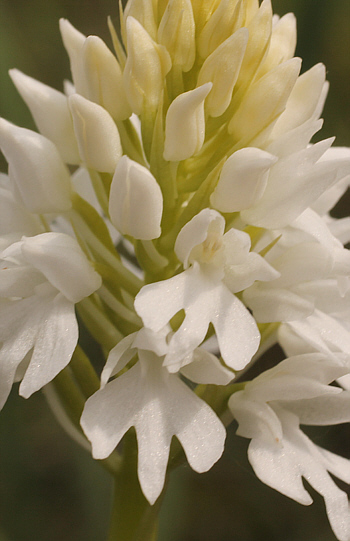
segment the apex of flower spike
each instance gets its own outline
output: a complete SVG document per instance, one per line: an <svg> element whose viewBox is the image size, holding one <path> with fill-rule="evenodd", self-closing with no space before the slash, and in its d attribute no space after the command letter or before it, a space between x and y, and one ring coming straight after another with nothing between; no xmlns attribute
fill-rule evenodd
<svg viewBox="0 0 350 541"><path fill-rule="evenodd" d="M164 46L156 43L137 20L130 16L126 20L127 40L127 59L124 71L124 83L127 96L134 113L141 114L145 106L149 107L152 111L156 111L158 107L160 97L163 90L165 76L169 71L171 67L171 62L169 54Z"/></svg>

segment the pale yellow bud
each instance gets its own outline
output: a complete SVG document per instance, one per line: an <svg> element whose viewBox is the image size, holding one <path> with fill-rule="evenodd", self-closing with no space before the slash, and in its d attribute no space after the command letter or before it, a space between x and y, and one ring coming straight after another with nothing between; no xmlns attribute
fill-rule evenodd
<svg viewBox="0 0 350 541"><path fill-rule="evenodd" d="M173 65L181 67L184 72L188 71L192 68L195 58L195 52L196 48L195 41L195 28L191 0L170 0L162 18L158 31L158 42L165 46L171 57Z"/></svg>
<svg viewBox="0 0 350 541"><path fill-rule="evenodd" d="M189 158L200 150L203 144L205 136L205 127L204 102L212 87L212 83L207 83L195 89L179 95L171 104L168 110L166 117L164 152L164 159L170 161L179 161Z"/></svg>
<svg viewBox="0 0 350 541"><path fill-rule="evenodd" d="M199 34L215 10L219 4L221 0L192 0L192 5L194 16L197 36Z"/></svg>
<svg viewBox="0 0 350 541"><path fill-rule="evenodd" d="M299 77L289 97L285 110L278 120L273 130L273 134L274 138L279 137L287 131L301 125L312 117L317 118L319 113L318 109L318 105L323 93L325 85L327 86L325 79L325 66L322 64L317 64Z"/></svg>
<svg viewBox="0 0 350 541"><path fill-rule="evenodd" d="M205 61L200 71L198 78L198 87L208 82L213 82L213 87L206 100L206 109L209 114L214 117L220 116L227 108L231 100L234 86L237 80L246 48L248 37L248 31L245 27L236 32L216 49Z"/></svg>
<svg viewBox="0 0 350 541"><path fill-rule="evenodd" d="M249 24L258 11L259 9L259 0L244 0L244 6L246 14L245 19L245 25Z"/></svg>
<svg viewBox="0 0 350 541"><path fill-rule="evenodd" d="M82 57L87 85L88 98L104 107L111 115L116 120L123 120L129 118L132 112L126 97L124 88L122 71L116 58L102 40L96 36L89 36L85 41L82 53Z"/></svg>
<svg viewBox="0 0 350 541"><path fill-rule="evenodd" d="M244 139L249 141L253 139L274 122L283 111L298 76L302 61L298 58L293 58L272 70L250 87L243 100L239 108L231 120L228 128L229 132L238 140Z"/></svg>
<svg viewBox="0 0 350 541"><path fill-rule="evenodd" d="M198 38L198 50L201 57L205 58L211 54L215 49L235 32L238 28L242 26L243 16L243 5L242 0L221 0L220 4L208 21L200 34Z"/></svg>
<svg viewBox="0 0 350 541"><path fill-rule="evenodd" d="M128 0L124 10L123 16L123 20L126 21L129 16L135 18L143 27L146 30L153 40L156 40L157 34L157 26L155 21L154 8L154 2L147 0ZM125 34L125 27L123 32Z"/></svg>
<svg viewBox="0 0 350 541"><path fill-rule="evenodd" d="M289 13L280 19L276 16L276 22L273 26L269 48L267 55L259 69L256 77L261 77L268 71L278 65L290 59L294 56L296 44L296 19L293 13Z"/></svg>
<svg viewBox="0 0 350 541"><path fill-rule="evenodd" d="M242 67L238 81L238 84L249 85L253 79L254 75L266 53L270 40L272 28L272 11L271 0L264 0L259 8L250 22L246 25L249 31L249 38L244 59L242 65Z"/></svg>
<svg viewBox="0 0 350 541"><path fill-rule="evenodd" d="M149 107L152 111L156 111L158 107L160 96L163 90L165 76L169 71L171 67L171 60L169 54L163 46L155 43L147 32L137 20L129 16L126 21L127 35L127 59L124 71L124 84L127 97L134 113L141 114L143 107Z"/></svg>
<svg viewBox="0 0 350 541"><path fill-rule="evenodd" d="M106 110L97 104L86 99L78 94L75 94L69 97L69 102L73 118L74 127L78 143L80 156L82 161L86 166L101 172L114 173L115 168L122 153L121 145L118 130L112 118Z"/></svg>

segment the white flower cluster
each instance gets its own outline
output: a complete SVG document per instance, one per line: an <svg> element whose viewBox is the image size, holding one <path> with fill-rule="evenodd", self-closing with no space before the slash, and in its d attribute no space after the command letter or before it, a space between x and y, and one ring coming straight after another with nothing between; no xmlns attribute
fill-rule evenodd
<svg viewBox="0 0 350 541"><path fill-rule="evenodd" d="M70 60L73 81L61 93L14 69L9 75L30 110L40 133L20 128L0 118L0 147L9 164L9 173L0 177L1 280L0 285L0 405L5 403L14 381L21 381L19 392L24 398L51 382L71 360L79 339L76 313L107 356L99 390L87 399L80 423L91 444L94 458L108 458L130 427L135 427L138 445L138 475L145 497L153 504L163 489L172 438L176 435L193 470L205 472L221 457L226 430L219 416L227 407L239 423L238 434L250 439L249 459L259 479L306 506L312 501L302 482L303 477L324 497L331 526L340 541L350 539L350 516L347 495L337 487L329 474L350 483L350 462L314 445L300 429L300 424L325 425L350 421L350 254L342 245L350 241L350 218L335 220L328 213L350 184L350 149L332 147L333 139L309 143L322 124L320 117L327 91L324 66L320 64L299 76L301 60L294 57L296 34L294 15L273 16L270 0L221 0L170 0L166 2L129 0L121 17L122 43L110 25L115 54L96 36L86 37L62 19L61 34ZM277 341L289 358L249 382L244 382L245 369ZM211 405L206 385L217 386L216 403Z"/></svg>

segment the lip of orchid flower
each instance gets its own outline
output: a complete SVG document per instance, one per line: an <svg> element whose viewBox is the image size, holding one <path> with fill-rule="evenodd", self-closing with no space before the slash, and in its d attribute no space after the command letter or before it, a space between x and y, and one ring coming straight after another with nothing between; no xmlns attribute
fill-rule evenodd
<svg viewBox="0 0 350 541"><path fill-rule="evenodd" d="M198 472L207 471L220 457L223 451L226 434L224 427L216 415L207 404L194 394L180 379L177 374L172 374L162 365L167 346L165 338L168 329L157 334L143 327L139 332L125 338L111 351L102 377L104 384L86 403L81 420L82 427L92 443L93 455L97 459L105 458L110 454L130 427L135 426L138 444L138 474L143 493L151 504L155 502L163 488L172 435L176 435L183 447L191 467ZM108 383L109 376L119 372L136 353L139 360L129 371ZM223 374L221 368L217 367L218 373Z"/></svg>

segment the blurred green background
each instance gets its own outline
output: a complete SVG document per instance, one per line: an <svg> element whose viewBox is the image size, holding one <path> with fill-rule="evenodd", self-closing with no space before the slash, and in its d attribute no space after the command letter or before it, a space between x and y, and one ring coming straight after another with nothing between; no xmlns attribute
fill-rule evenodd
<svg viewBox="0 0 350 541"><path fill-rule="evenodd" d="M109 476L90 457L65 435L48 409L44 398L39 392L27 401L18 396L16 387L0 416L0 541L104 541L108 522L111 488ZM160 541L335 541L326 518L322 499L312 491L315 501L312 507L303 507L268 488L256 479L246 458L247 441L236 436L233 425L228 432L227 446L223 459L207 474L197 475L188 468L181 468L173 474L161 516ZM83 33L100 35L110 45L106 21L108 14L117 21L117 0L0 0L0 115L22 126L34 127L30 116L7 75L8 69L15 67L51 86L62 89L62 80L69 77L69 64L58 32L58 19L65 16ZM319 62L325 62L331 87L324 114L325 122L322 138L337 134L336 144L350 147L350 0L274 0L274 12L282 15L292 10L298 17L298 55L302 57L304 71ZM313 440L331 450L350 457L350 433L348 425L312 431ZM346 199L341 214L349 214L349 204Z"/></svg>

